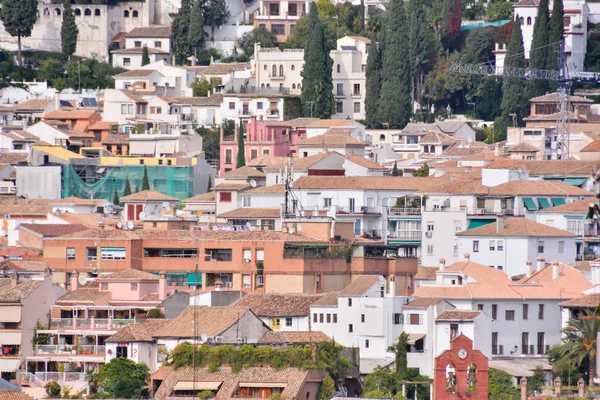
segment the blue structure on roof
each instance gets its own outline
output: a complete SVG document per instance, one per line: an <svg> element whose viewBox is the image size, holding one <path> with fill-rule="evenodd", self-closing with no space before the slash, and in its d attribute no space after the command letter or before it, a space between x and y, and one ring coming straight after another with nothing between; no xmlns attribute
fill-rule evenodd
<svg viewBox="0 0 600 400"><path fill-rule="evenodd" d="M462 31L468 31L477 28L483 28L492 26L494 27L498 27L510 22L512 20L498 20L500 21L488 22L479 22L471 24L462 25L460 29Z"/></svg>

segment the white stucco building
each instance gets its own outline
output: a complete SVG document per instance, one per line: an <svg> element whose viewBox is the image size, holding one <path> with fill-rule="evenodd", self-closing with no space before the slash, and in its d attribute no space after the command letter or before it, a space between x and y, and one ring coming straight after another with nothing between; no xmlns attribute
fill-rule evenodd
<svg viewBox="0 0 600 400"><path fill-rule="evenodd" d="M367 59L370 43L368 38L356 36L346 36L337 40L337 48L331 51L330 55L333 60L333 72L332 70L334 94L336 105L335 114L331 115L333 119L344 119L348 118L361 120L365 119L365 115L364 102L366 90L366 69Z"/></svg>

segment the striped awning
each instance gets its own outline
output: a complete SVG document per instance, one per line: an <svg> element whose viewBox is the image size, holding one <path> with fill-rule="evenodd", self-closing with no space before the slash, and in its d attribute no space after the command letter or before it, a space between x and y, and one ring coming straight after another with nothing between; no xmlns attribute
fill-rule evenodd
<svg viewBox="0 0 600 400"><path fill-rule="evenodd" d="M179 391L186 390L218 390L220 386L223 382L219 381L178 381L172 390Z"/></svg>
<svg viewBox="0 0 600 400"><path fill-rule="evenodd" d="M287 384L288 383L284 383L278 382L277 383L271 382L243 382L239 384L240 387L261 388L285 388Z"/></svg>
<svg viewBox="0 0 600 400"><path fill-rule="evenodd" d="M0 372L14 372L18 370L21 364L21 359L0 359Z"/></svg>
<svg viewBox="0 0 600 400"><path fill-rule="evenodd" d="M21 331L15 332L6 332L6 331L1 334L0 335L0 345L21 345L22 340L22 336Z"/></svg>

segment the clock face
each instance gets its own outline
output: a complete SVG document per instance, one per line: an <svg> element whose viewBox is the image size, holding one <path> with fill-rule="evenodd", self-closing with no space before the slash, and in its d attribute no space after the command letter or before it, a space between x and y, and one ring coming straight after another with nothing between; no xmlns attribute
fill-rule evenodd
<svg viewBox="0 0 600 400"><path fill-rule="evenodd" d="M458 357L462 359L465 359L467 356L467 351L464 349L460 349L458 352Z"/></svg>

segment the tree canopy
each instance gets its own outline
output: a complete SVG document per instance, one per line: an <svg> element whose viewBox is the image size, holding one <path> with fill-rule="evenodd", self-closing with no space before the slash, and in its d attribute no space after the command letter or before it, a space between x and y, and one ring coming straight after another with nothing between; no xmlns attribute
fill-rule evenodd
<svg viewBox="0 0 600 400"><path fill-rule="evenodd" d="M65 1L64 4L62 16L61 33L61 46L63 55L65 59L70 57L76 52L77 40L79 31L75 19L72 7L70 1Z"/></svg>
<svg viewBox="0 0 600 400"><path fill-rule="evenodd" d="M112 398L139 398L147 396L148 392L147 386L149 377L149 373L148 366L143 363L137 363L125 357L118 357L103 365L96 377L96 382L99 388Z"/></svg>
<svg viewBox="0 0 600 400"><path fill-rule="evenodd" d="M253 29L253 30L242 35L237 41L238 46L244 55L248 59L253 56L254 52L254 44L258 42L261 46L261 48L269 48L276 47L277 43L275 36L269 31L265 27L261 26L261 27Z"/></svg>
<svg viewBox="0 0 600 400"><path fill-rule="evenodd" d="M3 0L0 10L0 19L4 25L4 29L13 37L17 37L18 53L18 63L19 67L23 67L22 47L21 42L22 38L31 36L33 27L37 19L38 5L38 0Z"/></svg>

